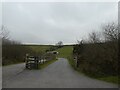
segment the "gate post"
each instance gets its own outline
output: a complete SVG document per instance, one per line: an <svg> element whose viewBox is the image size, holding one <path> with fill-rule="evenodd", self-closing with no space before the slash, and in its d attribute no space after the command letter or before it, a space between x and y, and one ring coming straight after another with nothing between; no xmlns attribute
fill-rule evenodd
<svg viewBox="0 0 120 90"><path fill-rule="evenodd" d="M39 59L36 55L35 60L35 69L38 69L39 61Z"/></svg>
<svg viewBox="0 0 120 90"><path fill-rule="evenodd" d="M29 54L26 54L26 61L25 59L26 68L28 68L28 60Z"/></svg>

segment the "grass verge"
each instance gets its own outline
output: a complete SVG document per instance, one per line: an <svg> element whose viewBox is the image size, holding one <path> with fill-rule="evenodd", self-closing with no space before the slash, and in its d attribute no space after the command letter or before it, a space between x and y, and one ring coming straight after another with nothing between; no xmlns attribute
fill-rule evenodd
<svg viewBox="0 0 120 90"><path fill-rule="evenodd" d="M97 77L92 75L92 76L89 74L87 74L83 72L78 68L75 67L75 63L73 59L72 61L72 58L68 58L70 59L68 60L70 65L75 69L73 70L75 70L81 74L89 77L103 81L108 82L115 84L116 84L120 85L120 80L119 82L120 77L116 76L111 76Z"/></svg>
<svg viewBox="0 0 120 90"><path fill-rule="evenodd" d="M42 69L55 62L56 61L58 60L56 59L47 61L43 64L39 64L39 69Z"/></svg>
<svg viewBox="0 0 120 90"><path fill-rule="evenodd" d="M107 77L98 78L96 79L102 80L108 82L115 83L116 84L120 84L119 80L118 82L119 78L118 76L109 76Z"/></svg>
<svg viewBox="0 0 120 90"><path fill-rule="evenodd" d="M11 62L7 64L1 66L4 66L2 67L12 65L25 63L26 62L22 62L14 61L16 62Z"/></svg>
<svg viewBox="0 0 120 90"><path fill-rule="evenodd" d="M74 70L78 71L79 73L92 78L100 80L107 82L109 82L115 84L119 84L120 85L119 77L120 79L120 77L116 76L111 76L97 77L92 75L92 76L89 74L83 73L80 69L75 67L75 63L70 57L69 60L68 60L70 65L74 68Z"/></svg>

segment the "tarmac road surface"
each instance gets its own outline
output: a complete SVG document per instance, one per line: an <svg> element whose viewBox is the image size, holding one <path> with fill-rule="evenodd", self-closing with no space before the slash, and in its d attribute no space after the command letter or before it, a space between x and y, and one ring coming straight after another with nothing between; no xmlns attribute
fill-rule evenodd
<svg viewBox="0 0 120 90"><path fill-rule="evenodd" d="M72 68L69 64L67 60L63 58L59 58L58 61L55 62L51 64L47 67L41 70L27 70L23 68L25 68L25 64L24 63L20 64L12 65L4 67L3 68L3 88L115 88L119 87L115 84L108 83L103 81L101 81L94 79L88 77L83 75L72 69Z"/></svg>

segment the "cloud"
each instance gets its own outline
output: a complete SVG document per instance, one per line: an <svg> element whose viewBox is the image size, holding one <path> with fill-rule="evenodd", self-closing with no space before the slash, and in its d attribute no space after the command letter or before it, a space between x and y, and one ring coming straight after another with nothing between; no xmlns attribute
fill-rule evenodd
<svg viewBox="0 0 120 90"><path fill-rule="evenodd" d="M7 3L3 3L3 24L7 26L10 32L11 38L22 42L23 43L28 43L47 44L54 44L59 41L63 41L66 44L71 43L75 43L76 41L76 39L80 39L87 36L93 29L98 31L101 24L103 23L107 23L111 21L116 21L117 19L117 2L115 3L109 2L105 3L105 2L100 3L96 2L97 3L91 2L82 3L78 2L42 2L36 3L38 2L34 2L28 3L30 2L24 3L26 2L19 2L17 3L13 2L9 3L5 2Z"/></svg>

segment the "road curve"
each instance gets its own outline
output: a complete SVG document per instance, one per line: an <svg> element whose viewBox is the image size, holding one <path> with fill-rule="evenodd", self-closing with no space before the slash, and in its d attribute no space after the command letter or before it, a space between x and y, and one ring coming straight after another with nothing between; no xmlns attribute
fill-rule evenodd
<svg viewBox="0 0 120 90"><path fill-rule="evenodd" d="M23 69L24 65L25 64L20 64L15 66L6 66L9 68L5 69L4 68L6 67L3 67L3 88L117 88L118 86L114 84L108 83L87 77L81 74L80 74L74 70L72 68L69 64L67 60L63 58L59 58L59 60L53 63L47 67L41 70L27 70ZM6 75L8 71L9 72L15 68L21 70L21 73L18 73L17 69L16 71L11 73L16 73L18 74L14 74ZM15 67L14 68L13 68L11 67Z"/></svg>

